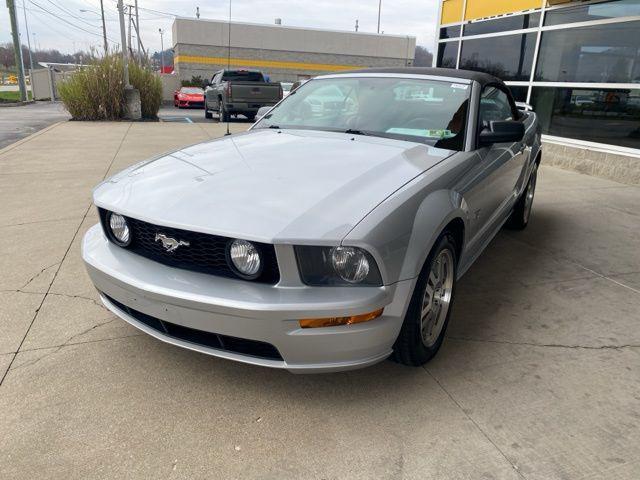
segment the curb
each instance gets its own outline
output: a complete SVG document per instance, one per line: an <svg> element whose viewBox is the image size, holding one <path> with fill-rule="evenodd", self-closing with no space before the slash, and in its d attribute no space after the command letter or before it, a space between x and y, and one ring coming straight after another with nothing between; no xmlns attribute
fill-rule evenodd
<svg viewBox="0 0 640 480"><path fill-rule="evenodd" d="M0 102L0 108L5 107L18 107L31 104L33 104L36 102L33 100L28 100L30 101L20 102Z"/></svg>

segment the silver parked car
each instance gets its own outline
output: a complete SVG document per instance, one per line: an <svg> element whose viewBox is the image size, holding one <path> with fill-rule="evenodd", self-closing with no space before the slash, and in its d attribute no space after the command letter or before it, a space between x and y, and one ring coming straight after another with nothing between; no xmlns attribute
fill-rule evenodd
<svg viewBox="0 0 640 480"><path fill-rule="evenodd" d="M540 129L534 112L519 112L509 91L501 81L486 74L444 69L404 68L367 70L317 77L297 89L260 119L248 132L187 147L132 166L99 185L93 193L102 223L90 229L83 240L83 259L105 305L124 320L165 342L224 358L299 372L334 371L368 366L389 357L408 365L421 365L433 357L441 346L451 312L456 283L504 224L522 230L529 221L541 156Z"/></svg>

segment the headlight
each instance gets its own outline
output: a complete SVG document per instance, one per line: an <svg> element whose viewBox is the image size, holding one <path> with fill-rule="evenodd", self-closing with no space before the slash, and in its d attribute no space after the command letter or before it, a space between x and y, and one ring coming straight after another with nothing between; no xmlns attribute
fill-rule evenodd
<svg viewBox="0 0 640 480"><path fill-rule="evenodd" d="M331 250L331 259L333 267L337 274L344 280L350 283L360 283L366 278L369 272L370 268L369 262L364 251L360 249L352 247L336 247Z"/></svg>
<svg viewBox="0 0 640 480"><path fill-rule="evenodd" d="M305 284L314 286L335 285L382 286L382 279L377 264L371 255L363 249L356 247L324 247L296 246L295 250L301 277Z"/></svg>
<svg viewBox="0 0 640 480"><path fill-rule="evenodd" d="M108 219L108 223L110 231L115 242L122 246L126 246L129 244L131 239L130 230L126 220L124 216L114 213L110 213Z"/></svg>
<svg viewBox="0 0 640 480"><path fill-rule="evenodd" d="M262 263L260 253L254 244L248 241L236 239L229 244L228 251L229 258L232 268L238 276L247 279L254 279L258 277L262 270Z"/></svg>

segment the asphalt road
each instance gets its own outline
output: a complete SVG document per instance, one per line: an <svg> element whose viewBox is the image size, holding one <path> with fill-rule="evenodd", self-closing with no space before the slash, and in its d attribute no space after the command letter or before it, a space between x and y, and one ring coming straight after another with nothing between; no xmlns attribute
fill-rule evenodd
<svg viewBox="0 0 640 480"><path fill-rule="evenodd" d="M7 146L52 124L61 121L69 119L71 117L60 102L35 102L37 103L15 107L0 106L0 148Z"/></svg>
<svg viewBox="0 0 640 480"><path fill-rule="evenodd" d="M205 118L203 109L179 109L170 105L163 105L158 114L161 121L165 121L191 123L219 123L218 117L215 113L213 119L207 119ZM247 119L243 116L239 116L238 118L232 118L231 123L245 124L250 125L252 122Z"/></svg>

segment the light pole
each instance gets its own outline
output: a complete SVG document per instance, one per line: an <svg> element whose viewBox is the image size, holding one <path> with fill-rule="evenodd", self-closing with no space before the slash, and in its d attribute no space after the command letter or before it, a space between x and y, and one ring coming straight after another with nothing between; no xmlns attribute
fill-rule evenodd
<svg viewBox="0 0 640 480"><path fill-rule="evenodd" d="M161 73L164 73L165 68L164 63L164 56L163 37L163 31L160 27L159 29L159 33L161 38L161 53L160 51L161 59Z"/></svg>
<svg viewBox="0 0 640 480"><path fill-rule="evenodd" d="M26 33L28 45L29 58L30 64L30 78L34 69L32 53L29 31L28 27L26 11L25 4L25 0L23 0L22 4L24 16Z"/></svg>
<svg viewBox="0 0 640 480"><path fill-rule="evenodd" d="M92 13L97 15L101 17L102 22L103 38L103 43L105 54L106 56L108 53L108 45L107 41L106 28L104 11L103 4L103 0L100 0L101 13L96 12L92 10L86 9L81 9L78 11L85 13Z"/></svg>
<svg viewBox="0 0 640 480"><path fill-rule="evenodd" d="M378 18L377 25L377 32L379 35L380 31L381 15L381 10L382 0L379 0Z"/></svg>
<svg viewBox="0 0 640 480"><path fill-rule="evenodd" d="M124 80L125 88L130 88L129 78L128 63L127 41L126 34L124 16L124 9L123 0L118 0L118 4L117 6L119 13L119 19L121 34L122 56L123 60Z"/></svg>

